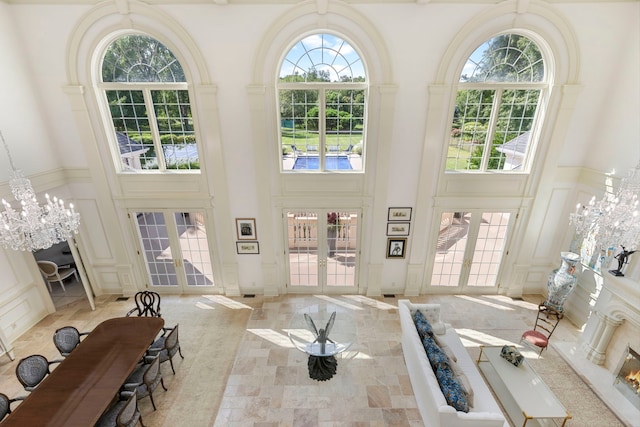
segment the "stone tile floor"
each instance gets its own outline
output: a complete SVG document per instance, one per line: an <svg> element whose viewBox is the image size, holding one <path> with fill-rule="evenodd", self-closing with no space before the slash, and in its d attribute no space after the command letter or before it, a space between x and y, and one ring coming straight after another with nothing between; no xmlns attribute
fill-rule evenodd
<svg viewBox="0 0 640 427"><path fill-rule="evenodd" d="M277 297L233 298L211 295L165 295L162 300L162 312L167 325L180 324L180 340L185 360L177 359L175 376L168 365L161 367L168 390L154 394L158 410L154 412L148 399L141 399L139 406L146 426L188 427L234 426L422 426L402 354L396 298L372 298L355 295L288 295ZM501 296L428 296L409 298L414 302L442 303L442 318L457 329L473 358L481 345L517 342L522 331L532 326L540 296L532 296L517 300ZM307 355L294 348L287 335L287 327L295 311L318 301L332 301L352 313L357 329L357 339L351 351L338 360L338 372L330 381L320 382L308 378ZM14 376L17 360L30 354L42 354L51 359L59 357L51 339L56 328L69 324L87 332L106 319L123 315L134 305L132 300L120 301L114 296L96 298L97 310L91 311L85 298L74 301L48 316L14 342L16 362L6 356L0 357L0 391L12 396L26 394ZM568 423L569 427L609 427L622 425L597 398L590 400L586 398L590 391L586 388L579 391L579 400L586 402L591 413L581 407L572 412L584 412L587 421L577 415ZM579 328L563 320L553 338L555 342L575 341ZM559 357L552 350L537 363ZM580 381L570 368L565 374Z"/></svg>

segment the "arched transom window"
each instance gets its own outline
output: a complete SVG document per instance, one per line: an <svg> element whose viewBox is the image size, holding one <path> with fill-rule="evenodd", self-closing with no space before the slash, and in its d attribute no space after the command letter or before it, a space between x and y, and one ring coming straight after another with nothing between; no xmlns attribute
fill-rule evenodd
<svg viewBox="0 0 640 427"><path fill-rule="evenodd" d="M169 170L196 170L200 169L192 114L184 71L173 53L156 39L143 35L133 34L120 37L108 46L102 61L100 88L103 92L107 103L113 128L118 171Z"/></svg>
<svg viewBox="0 0 640 427"><path fill-rule="evenodd" d="M529 158L533 150L532 134L541 118L541 102L549 84L542 55L538 46L529 38L516 34L502 34L491 39L477 48L467 60L460 77L446 160L446 171L524 171L530 168Z"/></svg>
<svg viewBox="0 0 640 427"><path fill-rule="evenodd" d="M282 153L282 170L298 172L351 171L362 171L366 126L365 119L367 91L368 86L363 63L359 55L351 45L337 36L326 34L316 34L304 38L295 44L286 55L281 65L278 83L280 146Z"/></svg>

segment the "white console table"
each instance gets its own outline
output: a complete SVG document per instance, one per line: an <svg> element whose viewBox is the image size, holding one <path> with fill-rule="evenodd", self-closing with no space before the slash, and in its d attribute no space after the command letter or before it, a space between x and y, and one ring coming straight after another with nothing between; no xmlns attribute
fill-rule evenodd
<svg viewBox="0 0 640 427"><path fill-rule="evenodd" d="M540 377L525 360L517 367L500 356L502 346L482 346L477 363L479 368L494 391L514 425L531 426L550 426L557 425L553 419L561 420L561 426L565 426L567 421L571 416Z"/></svg>

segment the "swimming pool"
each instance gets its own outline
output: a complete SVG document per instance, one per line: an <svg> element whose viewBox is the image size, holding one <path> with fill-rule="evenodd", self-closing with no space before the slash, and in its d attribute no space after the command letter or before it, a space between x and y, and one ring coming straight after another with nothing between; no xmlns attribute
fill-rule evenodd
<svg viewBox="0 0 640 427"><path fill-rule="evenodd" d="M351 170L353 169L350 163L348 156L327 156L325 159L325 166L326 170ZM293 168L295 170L319 170L319 156L301 156L296 158Z"/></svg>

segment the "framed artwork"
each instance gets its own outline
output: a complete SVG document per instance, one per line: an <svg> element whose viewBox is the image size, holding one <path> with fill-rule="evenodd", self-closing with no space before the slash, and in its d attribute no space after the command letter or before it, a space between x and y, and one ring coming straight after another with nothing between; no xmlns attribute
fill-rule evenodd
<svg viewBox="0 0 640 427"><path fill-rule="evenodd" d="M236 218L236 222L237 236L238 240L257 240L257 236L256 223L255 218Z"/></svg>
<svg viewBox="0 0 640 427"><path fill-rule="evenodd" d="M409 236L410 222L389 222L387 225L387 231L386 236Z"/></svg>
<svg viewBox="0 0 640 427"><path fill-rule="evenodd" d="M408 207L394 208L393 207L388 209L388 221L411 221L412 208Z"/></svg>
<svg viewBox="0 0 640 427"><path fill-rule="evenodd" d="M406 246L407 238L389 238L387 246L387 253L386 258L396 258L403 259L405 258Z"/></svg>
<svg viewBox="0 0 640 427"><path fill-rule="evenodd" d="M243 242L236 242L237 249L237 253L240 254L259 254L259 242L247 242L241 241Z"/></svg>

